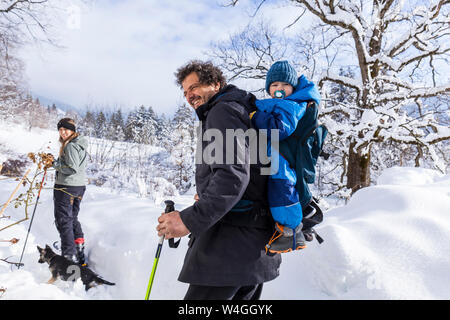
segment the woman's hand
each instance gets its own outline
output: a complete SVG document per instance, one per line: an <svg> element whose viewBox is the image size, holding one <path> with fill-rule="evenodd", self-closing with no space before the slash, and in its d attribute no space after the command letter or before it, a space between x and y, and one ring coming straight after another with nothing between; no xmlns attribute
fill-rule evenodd
<svg viewBox="0 0 450 320"><path fill-rule="evenodd" d="M44 168L47 169L52 167L53 163L55 160L53 155L49 153L48 153L44 155L46 156L41 157L44 165Z"/></svg>

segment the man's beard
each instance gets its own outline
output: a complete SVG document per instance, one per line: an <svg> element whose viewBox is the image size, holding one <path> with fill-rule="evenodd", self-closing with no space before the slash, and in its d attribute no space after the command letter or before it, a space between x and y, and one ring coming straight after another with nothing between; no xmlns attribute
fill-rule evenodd
<svg viewBox="0 0 450 320"><path fill-rule="evenodd" d="M202 105L208 102L216 93L217 92L209 92L202 96L196 95L189 100L189 104L196 109Z"/></svg>

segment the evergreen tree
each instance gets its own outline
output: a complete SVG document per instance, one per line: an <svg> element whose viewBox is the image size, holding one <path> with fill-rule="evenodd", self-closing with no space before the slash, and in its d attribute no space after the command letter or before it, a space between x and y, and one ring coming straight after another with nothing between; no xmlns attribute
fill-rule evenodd
<svg viewBox="0 0 450 320"><path fill-rule="evenodd" d="M192 137L194 136L194 132L195 120L194 114L192 108L186 105L187 104L182 104L184 105L179 106L173 117L172 122L172 126L175 128L179 128L181 127L188 130L191 134L192 132Z"/></svg>
<svg viewBox="0 0 450 320"><path fill-rule="evenodd" d="M158 129L158 117L151 106L149 106L147 110L146 119L145 118L144 129L145 133L148 138L148 143L152 145L156 145L158 141L157 135Z"/></svg>
<svg viewBox="0 0 450 320"><path fill-rule="evenodd" d="M157 119L157 133L158 145L166 149L170 149L171 148L171 144L170 139L172 130L171 129L171 123L170 119L168 119L164 113Z"/></svg>
<svg viewBox="0 0 450 320"><path fill-rule="evenodd" d="M183 104L177 110L171 124L171 132L170 136L171 154L175 162L177 169L177 177L174 182L177 188L182 192L187 191L190 187L192 178L194 174L195 136L195 119L191 108Z"/></svg>
<svg viewBox="0 0 450 320"><path fill-rule="evenodd" d="M144 105L140 106L136 113L135 117L134 136L134 142L142 144L147 144L149 143L149 139L148 132L145 127L148 119L148 113Z"/></svg>
<svg viewBox="0 0 450 320"><path fill-rule="evenodd" d="M82 120L80 126L80 130L84 135L89 136L95 136L95 131L96 119L94 113L88 110Z"/></svg>
<svg viewBox="0 0 450 320"><path fill-rule="evenodd" d="M135 109L128 114L126 122L124 127L125 141L130 142L134 142L134 137L135 129L134 131L136 111Z"/></svg>
<svg viewBox="0 0 450 320"><path fill-rule="evenodd" d="M124 126L124 122L121 110L119 109L111 115L110 124L109 122L108 131L108 138L112 140L120 141L124 141L125 139Z"/></svg>
<svg viewBox="0 0 450 320"><path fill-rule="evenodd" d="M100 111L97 115L95 121L95 127L96 131L95 132L95 136L98 138L103 138L106 136L107 130L107 119L103 111Z"/></svg>
<svg viewBox="0 0 450 320"><path fill-rule="evenodd" d="M157 117L152 107L146 109L144 106L140 106L140 107L129 115L125 129L125 134L127 141L132 141L137 143L148 144L156 144L157 140L156 136L157 130Z"/></svg>
<svg viewBox="0 0 450 320"><path fill-rule="evenodd" d="M145 136L144 129L146 118L147 111L144 106L140 106L139 109L134 110L129 114L125 128L125 133L126 141L145 144L148 143L147 137Z"/></svg>

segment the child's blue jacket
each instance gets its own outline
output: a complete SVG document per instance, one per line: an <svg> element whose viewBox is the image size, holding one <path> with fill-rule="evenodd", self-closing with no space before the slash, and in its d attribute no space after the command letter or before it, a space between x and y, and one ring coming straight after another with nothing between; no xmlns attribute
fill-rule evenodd
<svg viewBox="0 0 450 320"><path fill-rule="evenodd" d="M271 129L279 129L279 140L281 141L291 135L295 130L299 121L304 114L309 101L313 101L319 105L321 100L317 86L302 75L299 79L298 84L291 95L283 99L272 99L256 100L255 104L258 110L252 117L253 125L258 129L267 129L268 143L268 155L271 159L273 169L269 178L268 187L268 198L271 211L273 217L276 222L294 229L299 225L302 219L302 213L301 206L299 202L299 196L295 187L297 180L295 171L291 168L286 160L272 147L271 140Z"/></svg>
<svg viewBox="0 0 450 320"><path fill-rule="evenodd" d="M320 94L316 85L310 81L303 75L299 77L298 84L291 95L283 99L272 99L256 100L255 104L258 110L252 118L252 120L257 129L267 129L270 138L270 129L279 129L279 139L283 140L294 132L298 122L304 114L306 107L308 101L314 101L318 106L320 103Z"/></svg>

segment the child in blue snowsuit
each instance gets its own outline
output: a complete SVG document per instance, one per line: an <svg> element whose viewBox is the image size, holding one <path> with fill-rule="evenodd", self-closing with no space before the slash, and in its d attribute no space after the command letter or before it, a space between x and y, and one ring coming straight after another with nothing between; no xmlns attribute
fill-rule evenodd
<svg viewBox="0 0 450 320"><path fill-rule="evenodd" d="M320 103L320 94L315 84L306 79L303 75L298 78L295 69L286 61L278 61L271 66L266 77L266 90L272 98L271 99L257 100L255 103L258 110L250 116L254 126L258 129L267 129L268 139L268 155L273 163L278 161L278 172L271 172L268 181L268 200L272 216L276 223L276 232L265 249L273 253L288 252L305 248L305 239L301 230L303 215L298 193L295 187L297 180L295 170L291 168L286 160L270 143L271 136L270 129L278 129L280 142L291 135L295 130L299 121L304 114L309 101L314 101L316 105Z"/></svg>

